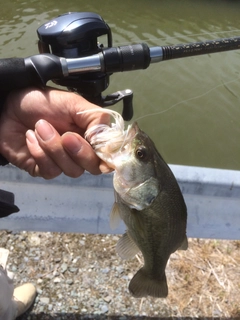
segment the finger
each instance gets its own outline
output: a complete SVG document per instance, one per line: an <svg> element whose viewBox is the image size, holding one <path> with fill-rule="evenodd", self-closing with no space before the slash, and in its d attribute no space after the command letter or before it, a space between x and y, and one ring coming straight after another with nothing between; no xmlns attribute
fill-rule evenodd
<svg viewBox="0 0 240 320"><path fill-rule="evenodd" d="M35 134L38 141L39 145L46 155L48 155L53 161L62 171L66 175L74 178L79 177L84 172L84 168L74 162L63 147L62 144L61 137L51 124L44 120L40 120L36 123L35 130Z"/></svg>
<svg viewBox="0 0 240 320"><path fill-rule="evenodd" d="M104 109L92 104L85 100L83 100L81 104L76 104L73 113L74 121L77 125L80 128L84 130L84 132L91 127L95 125L102 124L110 125L111 122L110 115L104 112ZM91 110L93 109L96 111L92 112L86 112ZM80 112L83 111L83 113Z"/></svg>
<svg viewBox="0 0 240 320"><path fill-rule="evenodd" d="M109 173L115 170L111 168L103 161L101 161L99 167L100 171L103 173Z"/></svg>
<svg viewBox="0 0 240 320"><path fill-rule="evenodd" d="M28 148L29 151L32 157L33 158L30 158L26 161L24 169L31 175L35 177L40 176L46 179L51 179L56 177L62 173L62 171L59 167L43 150L40 146L34 132L35 131L29 130L26 133L26 141Z"/></svg>
<svg viewBox="0 0 240 320"><path fill-rule="evenodd" d="M99 171L99 166L100 160L96 155L92 148L87 142L87 141L76 133L68 132L61 137L62 144L64 148L68 153L75 163L89 172L96 175L101 173L100 169Z"/></svg>

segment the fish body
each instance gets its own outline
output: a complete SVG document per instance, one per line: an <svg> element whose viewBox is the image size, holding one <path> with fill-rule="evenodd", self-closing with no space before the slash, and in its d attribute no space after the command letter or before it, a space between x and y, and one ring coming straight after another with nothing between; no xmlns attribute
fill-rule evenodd
<svg viewBox="0 0 240 320"><path fill-rule="evenodd" d="M98 148L99 143L92 144L100 158L107 162L115 170L113 182L115 193L115 201L112 211L110 221L114 227L121 218L127 227L127 231L119 241L116 248L121 258L128 259L133 257L141 250L144 260L144 265L134 276L130 282L129 286L129 290L134 297L142 297L146 296L161 297L165 297L169 294L165 272L166 265L171 254L178 249L187 249L186 227L187 219L187 209L181 192L177 182L172 172L157 150L152 140L138 127L137 123L133 123L122 136L122 140L118 137L116 144L109 138L110 144L104 143Z"/></svg>

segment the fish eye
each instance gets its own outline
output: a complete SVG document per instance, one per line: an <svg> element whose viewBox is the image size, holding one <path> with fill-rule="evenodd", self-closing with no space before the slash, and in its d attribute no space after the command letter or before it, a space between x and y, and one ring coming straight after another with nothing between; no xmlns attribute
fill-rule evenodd
<svg viewBox="0 0 240 320"><path fill-rule="evenodd" d="M140 147L136 149L135 153L138 159L143 160L145 159L147 155L147 152L146 148Z"/></svg>

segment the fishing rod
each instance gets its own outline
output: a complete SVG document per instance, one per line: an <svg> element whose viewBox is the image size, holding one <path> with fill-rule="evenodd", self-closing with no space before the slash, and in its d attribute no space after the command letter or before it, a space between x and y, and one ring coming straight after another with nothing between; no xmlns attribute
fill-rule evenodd
<svg viewBox="0 0 240 320"><path fill-rule="evenodd" d="M104 107L113 105L123 99L123 116L124 120L130 120L133 115L133 109L132 105L133 93L129 89L116 92L106 96L102 96L102 92L109 86L110 79L110 75L116 72L121 72L138 70L148 68L150 64L173 59L188 57L240 49L240 37L235 37L167 46L160 46L150 47L145 43L114 47L112 45L112 37L111 30L107 23L97 14L89 12L74 12L61 15L38 28L37 32L39 40L39 48L40 54L35 55L25 58L13 58L0 60L0 89L8 91L13 89L33 86L44 87L50 79L57 84L66 87L72 91L76 91L90 101L100 106ZM98 42L100 38L105 37L106 46Z"/></svg>

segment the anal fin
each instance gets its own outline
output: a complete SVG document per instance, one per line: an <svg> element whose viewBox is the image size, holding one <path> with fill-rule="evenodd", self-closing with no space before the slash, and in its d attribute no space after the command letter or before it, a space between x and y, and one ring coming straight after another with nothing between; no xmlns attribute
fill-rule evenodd
<svg viewBox="0 0 240 320"><path fill-rule="evenodd" d="M126 232L119 240L116 247L116 250L119 256L123 259L130 259L134 257L140 250L128 233Z"/></svg>

